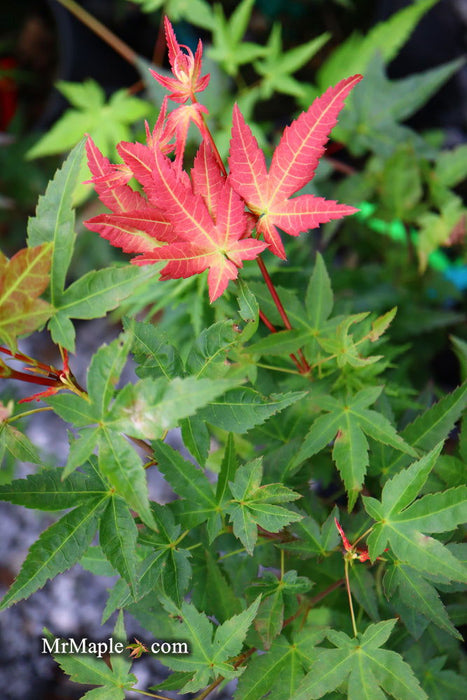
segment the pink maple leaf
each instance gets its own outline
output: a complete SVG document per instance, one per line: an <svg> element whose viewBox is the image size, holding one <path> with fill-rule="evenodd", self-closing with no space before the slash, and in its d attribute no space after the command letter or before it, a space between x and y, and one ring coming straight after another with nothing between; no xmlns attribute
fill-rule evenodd
<svg viewBox="0 0 467 700"><path fill-rule="evenodd" d="M143 197L126 184L132 172L127 168L124 169L128 174L124 181L122 175L124 170L110 163L109 159L104 156L98 148L91 137L88 135L86 144L86 148L88 164L89 169L93 177L89 182L92 182L100 200L112 211L117 212L121 212L130 209L138 209L144 201Z"/></svg>
<svg viewBox="0 0 467 700"><path fill-rule="evenodd" d="M165 16L164 23L170 64L174 78L165 77L152 70L150 71L153 76L162 86L171 91L169 98L176 102L183 104L189 99L196 102L196 93L205 90L209 82L210 75L201 76L203 46L200 39L194 56L189 47L178 44L174 31L169 19ZM182 51L182 47L187 52Z"/></svg>
<svg viewBox="0 0 467 700"><path fill-rule="evenodd" d="M209 269L208 280L210 300L213 301L221 295L230 281L236 278L244 260L253 259L267 247L265 243L249 237L244 238L245 233L249 230L243 202L231 187L229 179L225 177L219 187L220 172L212 189L211 211L205 200L206 193L195 192L187 175L182 171L186 177L180 177L175 165L157 149L152 151L142 145L122 142L117 151L143 186L149 202L160 210L173 227L163 238L168 244L144 253L131 261L136 264L147 264L166 259L167 265L161 270L161 279L185 278ZM205 175L195 173L196 188L208 187L209 173L215 173L216 166L214 156L205 154L206 147L203 143L197 158L199 172L206 167Z"/></svg>
<svg viewBox="0 0 467 700"><path fill-rule="evenodd" d="M175 163L178 169L182 170L183 158L187 136L190 123L194 123L203 134L205 129L204 124L203 115L208 113L207 108L197 102L196 104L184 105L176 109L170 113L167 119L167 129L175 135L176 142L175 149Z"/></svg>
<svg viewBox="0 0 467 700"><path fill-rule="evenodd" d="M169 128L166 122L167 106L167 96L163 99L160 111L152 132L150 131L148 123L146 121L146 138L148 147L152 149L156 148L160 149L163 153L169 153L174 150L174 145L169 143L174 136L174 132L173 128Z"/></svg>
<svg viewBox="0 0 467 700"><path fill-rule="evenodd" d="M127 165L119 166L112 165L101 153L89 136L86 146L88 157L88 165L94 176L92 180L102 202L112 210L112 214L100 214L84 222L89 229L98 233L113 245L121 248L126 253L141 253L150 251L159 245L159 240L167 240L172 227L160 210L147 202L145 198L122 181L123 176L127 181L133 174L131 170ZM122 174L119 179L118 173Z"/></svg>
<svg viewBox="0 0 467 700"><path fill-rule="evenodd" d="M257 230L270 245L270 250L281 258L286 258L278 227L290 235L296 236L308 229L355 212L355 208L312 195L300 195L294 198L289 198L312 179L320 158L324 152L329 133L336 123L338 114L344 104L345 98L363 76L356 75L339 82L335 87L331 87L291 124L285 130L273 156L270 169L268 174L264 156L237 105L234 106L232 136L229 161L232 186L240 195L254 214L258 217Z"/></svg>

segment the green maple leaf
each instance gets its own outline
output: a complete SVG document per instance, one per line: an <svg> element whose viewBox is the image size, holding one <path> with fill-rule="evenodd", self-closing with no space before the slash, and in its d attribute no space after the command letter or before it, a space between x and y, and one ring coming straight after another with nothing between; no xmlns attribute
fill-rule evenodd
<svg viewBox="0 0 467 700"><path fill-rule="evenodd" d="M299 522L293 525L292 530L296 538L291 542L284 543L280 546L288 551L292 552L303 558L308 558L314 556L326 556L328 552L333 551L339 543L339 534L335 525L335 518L338 517L338 510L336 506L321 527L313 517L308 516Z"/></svg>
<svg viewBox="0 0 467 700"><path fill-rule="evenodd" d="M99 687L85 693L84 698L99 700L124 700L127 691L134 687L137 681L136 675L128 673L131 663L128 652L121 654L117 653L110 656L110 666L101 658L94 657L88 654L66 654L54 653L53 657L65 673L69 676L71 681L88 685L95 685ZM115 640L126 644L126 635L123 620L123 613L120 611L114 630L113 636ZM49 639L51 645L55 641L48 630L44 630Z"/></svg>
<svg viewBox="0 0 467 700"><path fill-rule="evenodd" d="M390 635L397 620L388 620L369 626L363 633L352 639L342 632L331 630L327 633L328 640L337 648L331 649L317 647L311 669L295 693L294 700L310 700L321 697L346 683L349 700L385 700L385 693L399 700L427 700L427 696L420 686L411 668L398 653L380 648Z"/></svg>
<svg viewBox="0 0 467 700"><path fill-rule="evenodd" d="M43 587L47 580L68 569L80 559L91 542L97 529L99 519L107 499L107 493L100 497L94 497L79 505L73 510L67 513L45 530L31 547L20 571L14 582L1 602L0 609L4 609L16 602L28 597L37 590Z"/></svg>
<svg viewBox="0 0 467 700"><path fill-rule="evenodd" d="M224 70L231 76L236 76L240 65L251 62L255 59L267 53L267 48L251 42L244 41L244 35L247 29L254 3L254 0L244 0L236 5L234 11L227 21L221 5L215 5L212 25L213 37L213 45L209 52L209 57L221 65Z"/></svg>
<svg viewBox="0 0 467 700"><path fill-rule="evenodd" d="M166 479L180 498L174 505L182 522L185 527L193 527L215 515L219 510L217 501L215 497L213 487L201 470L186 460L175 450L167 444L158 441L153 444L154 455L160 470Z"/></svg>
<svg viewBox="0 0 467 700"><path fill-rule="evenodd" d="M446 656L442 656L431 660L424 664L423 670L422 687L428 692L430 700L456 700L467 695L467 680L465 675L461 675L450 669L442 669L446 662Z"/></svg>
<svg viewBox="0 0 467 700"><path fill-rule="evenodd" d="M336 137L348 145L352 153L359 156L370 150L384 157L389 156L397 146L410 142L420 155L427 156L427 142L410 128L399 123L409 117L427 101L464 63L462 58L401 80L393 81L387 78L382 57L375 47L376 54L372 56L371 61L365 72L365 90L356 89L352 101L352 108L344 110L335 131Z"/></svg>
<svg viewBox="0 0 467 700"><path fill-rule="evenodd" d="M309 362L318 366L320 374L326 367L325 363L334 370L336 365L341 368L347 365L357 368L373 364L382 358L378 356L363 357L361 353L363 343L369 344L376 341L387 329L394 317L397 309L395 308L372 321L371 328L362 338L356 340L355 335L362 335L361 325L355 333L351 333L351 327L364 321L369 316L367 312L346 316L331 316L334 304L334 297L330 279L322 256L318 252L312 275L306 291L304 306L289 290L278 288L289 317L294 326L294 330L283 330L265 337L247 348L249 353L264 355L287 355L302 348ZM261 291L255 287L255 292L272 323L282 323L276 316L277 312Z"/></svg>
<svg viewBox="0 0 467 700"><path fill-rule="evenodd" d="M287 51L283 50L281 35L281 24L274 24L268 42L268 52L264 58L254 63L255 70L262 76L260 87L260 94L263 99L269 99L275 91L299 97L303 96L305 91L300 82L293 78L292 74L304 66L321 48L330 39L330 33L325 33L306 43Z"/></svg>
<svg viewBox="0 0 467 700"><path fill-rule="evenodd" d="M388 19L373 26L364 37L358 32L354 32L348 39L340 44L323 64L318 73L318 83L322 89L336 82L344 76L354 73L365 73L370 65L376 50L381 53L387 64L394 58L410 36L422 16L435 4L438 0L421 0L396 12Z"/></svg>
<svg viewBox="0 0 467 700"><path fill-rule="evenodd" d="M325 396L319 398L320 407L327 411L326 415L318 417L313 423L296 458L295 465L320 451L329 443L334 440L332 456L343 479L349 498L349 510L353 507L363 482L369 462L368 453L369 447L366 434L377 441L414 456L416 452L397 433L395 429L383 415L367 408L379 397L383 387L371 387L360 391L354 396L346 400Z"/></svg>
<svg viewBox="0 0 467 700"><path fill-rule="evenodd" d="M306 577L297 575L296 570L289 570L279 579L271 572L266 571L261 578L255 581L250 588L250 592L261 592L263 596L255 621L255 628L261 638L265 649L269 649L273 641L281 632L283 627L285 606L291 600L295 600L297 595L305 593L313 586L312 582Z"/></svg>
<svg viewBox="0 0 467 700"><path fill-rule="evenodd" d="M246 610L230 618L214 630L213 625L207 616L196 609L194 605L184 601L179 609L168 597L160 599L169 613L180 618L181 622L174 627L178 639L183 638L188 641L191 653L186 656L179 656L173 657L166 655L161 659L162 663L175 671L184 672L186 682L181 690L183 692L195 692L205 686L216 676L221 675L228 680L241 674L241 669L236 669L229 660L240 653L248 630L256 615L260 601L260 595Z"/></svg>
<svg viewBox="0 0 467 700"><path fill-rule="evenodd" d="M72 105L54 125L28 152L28 158L35 158L56 153L61 153L70 149L78 143L85 133L89 133L107 156L113 151L115 143L122 140L129 140L131 135L129 125L147 114L150 106L144 101L130 95L123 89L115 92L106 104L104 90L91 78L80 83L59 81L56 86Z"/></svg>
<svg viewBox="0 0 467 700"><path fill-rule="evenodd" d="M383 489L381 501L368 497L363 498L365 508L370 516L377 521L368 539L369 554L372 560L382 553L388 543L392 551L399 560L407 563L416 570L434 576L443 581L467 581L467 569L444 544L424 533L441 533L455 529L458 524L467 520L467 486L452 488L444 492L428 494L416 500L417 495L425 483L442 448L441 442L422 458L400 472L386 483Z"/></svg>
<svg viewBox="0 0 467 700"><path fill-rule="evenodd" d="M234 696L236 700L259 700L267 695L268 700L294 700L296 690L309 670L316 652L316 646L325 636L325 629L316 629L316 626L307 626L294 635L292 642L283 635L275 639L267 654L254 655L249 662L247 668L240 678L237 689Z"/></svg>
<svg viewBox="0 0 467 700"><path fill-rule="evenodd" d="M257 529L258 525L269 532L277 532L290 523L301 520L302 516L277 504L293 501L302 496L281 484L269 484L261 486L263 470L261 457L237 469L233 482L228 482L233 498L225 508L232 522L234 534L242 541L248 553L252 554L258 536Z"/></svg>
<svg viewBox="0 0 467 700"><path fill-rule="evenodd" d="M405 623L405 617L403 613L403 609L399 610L396 602L400 601L411 610L415 610L418 616L433 623L458 639L463 639L452 623L435 587L428 574L418 571L408 564L401 562L395 562L393 566L389 566L384 577L384 588L387 599L392 599L396 593L395 606L400 613L401 618Z"/></svg>
<svg viewBox="0 0 467 700"><path fill-rule="evenodd" d="M212 8L202 0L190 0L190 3L185 0L131 0L135 3L141 5L142 11L150 13L163 7L164 13L174 22L186 20L191 24L202 27L209 30L212 29L213 23Z"/></svg>

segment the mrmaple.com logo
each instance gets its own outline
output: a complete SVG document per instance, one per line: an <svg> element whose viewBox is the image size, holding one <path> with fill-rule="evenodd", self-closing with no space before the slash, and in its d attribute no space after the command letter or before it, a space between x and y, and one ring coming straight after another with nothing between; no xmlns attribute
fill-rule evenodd
<svg viewBox="0 0 467 700"><path fill-rule="evenodd" d="M122 654L125 649L132 649L130 656L138 658L144 653L148 653L168 655L190 655L190 651L189 644L185 641L154 641L148 646L136 639L134 644L127 645L123 642L117 641L110 637L106 640L100 641L92 641L85 637L79 640L73 638L63 639L41 637L41 653L54 655L59 654L91 654L101 658L109 654Z"/></svg>

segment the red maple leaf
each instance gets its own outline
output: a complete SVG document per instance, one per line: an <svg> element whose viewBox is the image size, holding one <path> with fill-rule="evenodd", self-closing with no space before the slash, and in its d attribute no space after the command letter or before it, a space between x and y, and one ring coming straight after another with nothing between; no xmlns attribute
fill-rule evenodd
<svg viewBox="0 0 467 700"><path fill-rule="evenodd" d="M161 279L185 278L208 269L209 300L213 301L223 293L229 281L236 278L244 260L253 259L268 245L248 236L250 228L242 200L231 187L229 178L223 177L218 168L214 157L203 141L194 168L195 192L187 174L181 171L157 149L151 150L141 144L121 142L118 147L119 154L143 186L149 203L161 211L173 228L157 233L159 240L169 243L144 253L131 261L137 264L147 264L166 259L169 263L161 270Z"/></svg>
<svg viewBox="0 0 467 700"><path fill-rule="evenodd" d="M359 74L339 82L335 87L331 87L291 124L285 130L273 156L270 169L268 174L264 156L236 104L234 108L232 135L229 162L231 184L252 211L258 217L257 230L270 245L270 250L281 258L286 257L277 227L289 234L295 236L308 229L355 212L355 208L312 195L300 195L294 198L289 198L313 178L319 159L323 155L330 131L335 125L346 96L361 79Z"/></svg>
<svg viewBox="0 0 467 700"><path fill-rule="evenodd" d="M92 181L101 201L112 210L113 214L101 214L84 222L89 229L98 233L113 245L121 248L126 253L141 253L150 251L160 244L159 239L166 240L171 229L171 225L161 211L152 205L139 193L135 191L126 183L132 175L132 171L126 166L117 166L110 164L109 160L103 156L93 141L89 136L86 145L89 167L94 177Z"/></svg>
<svg viewBox="0 0 467 700"><path fill-rule="evenodd" d="M210 75L201 76L202 54L202 42L200 40L194 57L190 48L186 46L178 44L176 37L169 19L165 16L164 23L170 64L174 78L170 78L163 76L152 70L150 71L154 78L165 88L172 91L169 98L176 102L184 104L189 98L196 103L196 98L195 93L205 90L209 82ZM186 53L182 51L182 47L185 49Z"/></svg>

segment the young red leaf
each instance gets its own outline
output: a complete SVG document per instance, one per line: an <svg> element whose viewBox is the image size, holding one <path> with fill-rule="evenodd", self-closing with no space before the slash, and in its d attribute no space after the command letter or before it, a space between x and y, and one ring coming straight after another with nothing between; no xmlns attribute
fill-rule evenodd
<svg viewBox="0 0 467 700"><path fill-rule="evenodd" d="M335 125L346 96L361 79L360 74L341 81L334 87L330 88L290 125L286 129L274 153L269 173L267 171L264 156L238 107L234 106L232 135L229 162L232 185L245 201L252 212L258 216L257 231L262 234L273 252L280 257L286 257L277 227L295 237L301 232L326 222L355 212L355 208L311 195L302 195L292 199L288 199L312 179L331 130Z"/></svg>
<svg viewBox="0 0 467 700"><path fill-rule="evenodd" d="M148 123L145 123L146 129L147 144L150 149L158 148L164 153L169 153L174 150L174 145L169 143L173 137L173 130L169 129L166 123L167 103L167 97L164 97L158 117L151 134Z"/></svg>
<svg viewBox="0 0 467 700"><path fill-rule="evenodd" d="M191 121L200 129L203 134L204 128L203 114L208 114L207 108L198 103L181 106L170 113L167 119L167 129L169 133L175 134L175 163L180 171L183 163L183 158L188 131Z"/></svg>
<svg viewBox="0 0 467 700"><path fill-rule="evenodd" d="M147 206L143 209L124 212L120 214L101 214L84 222L89 229L96 232L113 245L120 248L127 253L139 253L148 252L160 245L159 240L167 240L172 229L171 225L157 209Z"/></svg>
<svg viewBox="0 0 467 700"><path fill-rule="evenodd" d="M100 151L90 136L87 137L86 148L89 168L93 177L91 181L94 185L96 191L102 203L114 212L122 212L126 210L136 210L145 204L144 198L137 192L133 190L124 182L122 184L122 169L112 164ZM120 178L115 175L120 172Z"/></svg>
<svg viewBox="0 0 467 700"><path fill-rule="evenodd" d="M128 165L113 165L101 153L89 136L86 146L88 155L88 162L90 169L94 176L92 181L102 202L112 209L113 214L101 214L84 222L89 229L96 232L115 246L128 253L141 253L150 251L159 245L159 240L170 240L171 225L159 210L148 202L141 194L131 189L127 184L133 174Z"/></svg>
<svg viewBox="0 0 467 700"><path fill-rule="evenodd" d="M194 193L202 197L213 220L216 221L217 211L217 206L225 178L220 169L218 163L211 150L203 141L196 155L194 162L194 166L191 172Z"/></svg>
<svg viewBox="0 0 467 700"><path fill-rule="evenodd" d="M244 203L233 190L228 179L222 184L217 201L217 221L212 219L202 196L194 193L188 177L180 177L174 165L159 150L151 151L140 144L120 143L118 152L143 186L150 202L163 211L164 215L173 227L173 233L166 239L170 244L144 254L132 261L137 264L145 264L163 260L169 261L161 272L161 279L188 277L209 269L208 283L211 302L222 294L230 280L235 279L244 259L254 259L267 245L253 238L242 238L248 228L248 222L244 212Z"/></svg>
<svg viewBox="0 0 467 700"><path fill-rule="evenodd" d="M202 43L200 39L195 56L187 46L179 45L168 17L164 17L164 21L167 44L168 48L169 60L174 78L168 78L159 74L152 70L150 71L154 78L165 88L172 91L169 98L176 102L183 104L189 99L196 102L195 93L205 90L209 82L210 75L201 76L202 53ZM186 54L182 50L182 46L186 50Z"/></svg>

